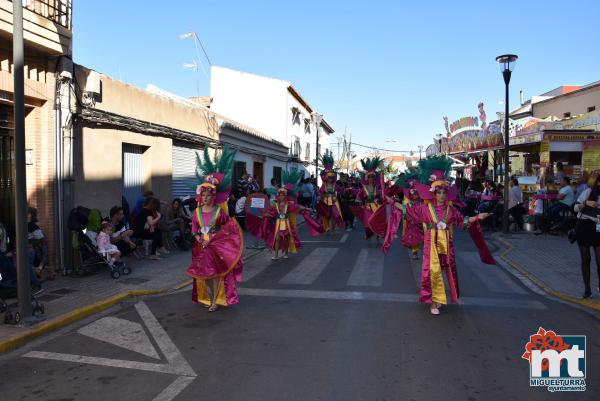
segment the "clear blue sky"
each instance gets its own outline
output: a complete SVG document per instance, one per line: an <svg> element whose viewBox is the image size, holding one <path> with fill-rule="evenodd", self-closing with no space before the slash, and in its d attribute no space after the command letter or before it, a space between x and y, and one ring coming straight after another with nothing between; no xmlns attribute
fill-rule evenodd
<svg viewBox="0 0 600 401"><path fill-rule="evenodd" d="M443 132L443 116L448 115L450 122L467 115L476 116L478 101L484 101L489 122L503 109L504 86L495 57L504 53L516 53L519 58L511 83L511 108L518 104L518 93L521 88L527 98L564 84L586 84L600 79L600 57L597 28L600 4L597 0L543 1L369 1L307 0L299 2L274 0L173 0L169 1L115 0L94 1L74 0L74 58L76 62L140 87L151 83L182 96L196 96L198 79L201 95L209 95L209 81L203 73L183 69L182 64L197 59L193 41L179 39L179 34L195 30L203 42L213 64L291 81L309 102L323 113L340 135L348 125L356 142L404 150L430 144L434 134Z"/></svg>

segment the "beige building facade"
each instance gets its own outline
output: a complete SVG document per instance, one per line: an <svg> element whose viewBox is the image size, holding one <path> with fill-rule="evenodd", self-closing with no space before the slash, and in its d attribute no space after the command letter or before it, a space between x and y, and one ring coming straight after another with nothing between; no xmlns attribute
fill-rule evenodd
<svg viewBox="0 0 600 401"><path fill-rule="evenodd" d="M122 204L123 197L132 209L136 199L146 190L152 190L159 199L168 201L174 197L174 170L179 168L178 162L185 162L188 167L187 181L193 183L194 152L202 151L206 145L217 145L219 128L215 115L200 105L134 87L76 64L75 69L76 87L81 88L80 101L74 118L73 133L73 176L74 182L73 205L99 209L105 217L111 207Z"/></svg>

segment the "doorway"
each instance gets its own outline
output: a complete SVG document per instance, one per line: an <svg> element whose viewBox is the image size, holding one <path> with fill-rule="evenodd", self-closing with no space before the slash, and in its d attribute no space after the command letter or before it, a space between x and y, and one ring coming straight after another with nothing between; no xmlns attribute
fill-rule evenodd
<svg viewBox="0 0 600 401"><path fill-rule="evenodd" d="M256 181L260 187L260 189L264 189L264 178L263 163L261 162L254 162L253 165L253 175Z"/></svg>
<svg viewBox="0 0 600 401"><path fill-rule="evenodd" d="M0 221L5 225L8 232L11 237L14 232L15 211L14 208L14 171L15 167L14 160L14 125L13 108L4 104L0 104Z"/></svg>

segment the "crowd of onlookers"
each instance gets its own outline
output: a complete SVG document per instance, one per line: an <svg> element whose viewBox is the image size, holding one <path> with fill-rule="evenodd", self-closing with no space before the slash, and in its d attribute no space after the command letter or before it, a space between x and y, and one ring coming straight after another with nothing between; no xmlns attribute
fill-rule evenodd
<svg viewBox="0 0 600 401"><path fill-rule="evenodd" d="M36 290L40 288L42 279L53 279L55 274L48 264L48 245L47 240L42 230L38 224L38 212L36 208L29 207L27 211L27 232L28 246L27 253L28 257L27 261L30 271L30 281L33 289ZM0 286L5 288L16 287L17 272L16 267L15 243L12 237L12 233L8 232L6 225L0 222Z"/></svg>

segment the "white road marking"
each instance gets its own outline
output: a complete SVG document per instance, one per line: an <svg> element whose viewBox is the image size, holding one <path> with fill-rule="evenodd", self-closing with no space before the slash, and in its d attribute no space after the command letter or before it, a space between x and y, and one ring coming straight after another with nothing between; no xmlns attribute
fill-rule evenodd
<svg viewBox="0 0 600 401"><path fill-rule="evenodd" d="M171 401L193 381L195 377L180 376L172 383L166 388L156 397L151 401Z"/></svg>
<svg viewBox="0 0 600 401"><path fill-rule="evenodd" d="M84 356L80 355L39 351L31 351L22 356L29 358L45 359L69 362L80 363L102 366L139 370L173 374L177 375L181 375L181 369L178 368L169 364L151 363L135 361L123 360L108 358Z"/></svg>
<svg viewBox="0 0 600 401"><path fill-rule="evenodd" d="M380 287L383 282L383 276L384 254L378 249L371 249L363 248L360 252L347 283L350 286L363 286Z"/></svg>
<svg viewBox="0 0 600 401"><path fill-rule="evenodd" d="M168 362L169 363L152 363L70 354L39 351L33 351L26 353L23 357L62 361L120 368L173 374L180 376L157 396L153 401L171 401L195 379L197 375L144 302L138 302L135 307L146 327ZM124 326L120 319L106 321L105 318L82 328L78 333L103 340L113 332L100 334L99 330L103 327L109 330L117 326L121 333L126 332L135 326L130 323ZM125 345L122 340L108 342L121 347ZM140 348L147 352L146 345ZM155 349L154 354L159 355Z"/></svg>
<svg viewBox="0 0 600 401"><path fill-rule="evenodd" d="M155 359L161 359L152 343L146 334L141 324L123 319L108 316L100 319L78 330L80 334L130 350Z"/></svg>
<svg viewBox="0 0 600 401"><path fill-rule="evenodd" d="M308 285L313 283L334 257L338 251L338 248L315 248L310 254L305 256L300 263L281 280L280 283L285 284L289 284Z"/></svg>
<svg viewBox="0 0 600 401"><path fill-rule="evenodd" d="M157 320L144 302L140 302L135 305L138 312L155 341L170 364L178 367L181 371L180 375L191 376L196 376L194 371L185 359L181 353L172 341L164 329Z"/></svg>
<svg viewBox="0 0 600 401"><path fill-rule="evenodd" d="M247 288L238 288L239 295L252 296L290 298L313 299L341 300L360 301L376 301L406 303L418 303L418 294L362 292L340 291L301 290L295 289L269 289ZM544 310L548 308L544 304L538 301L519 300L475 297L461 297L459 303L464 305L475 306L497 307Z"/></svg>

